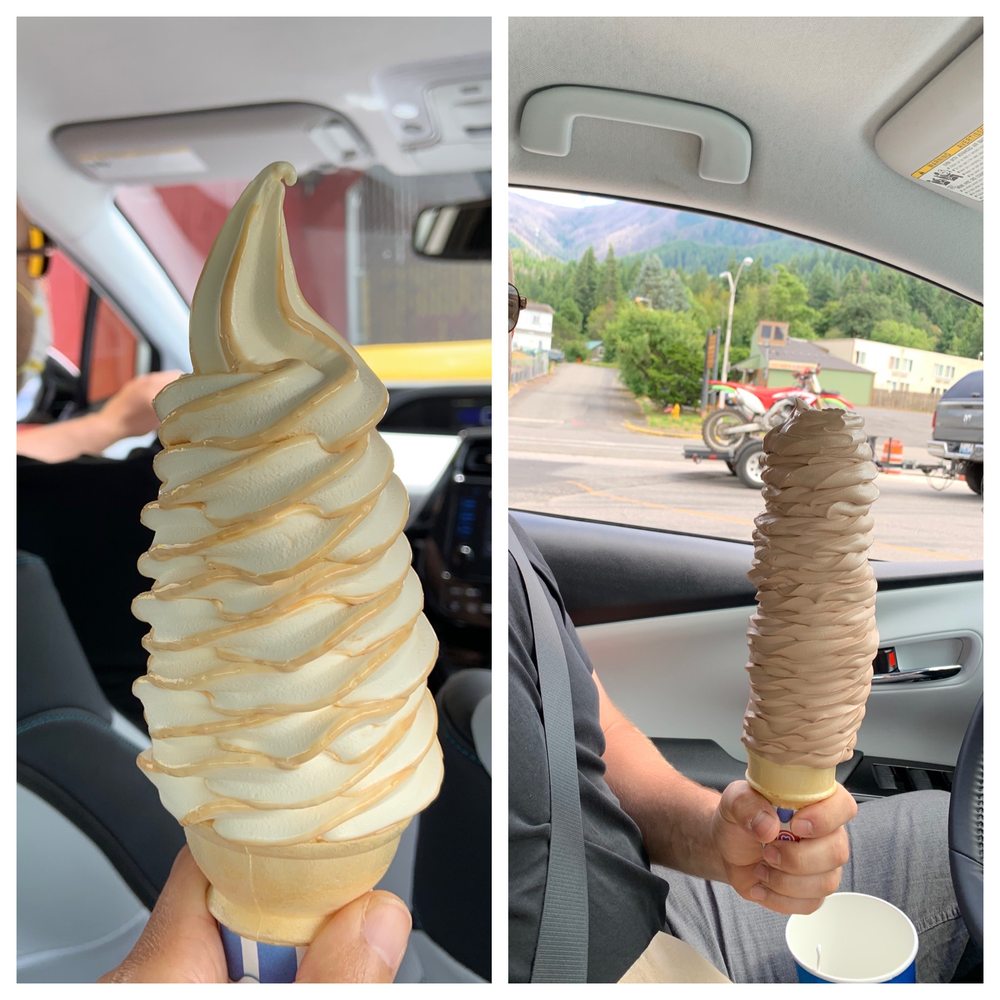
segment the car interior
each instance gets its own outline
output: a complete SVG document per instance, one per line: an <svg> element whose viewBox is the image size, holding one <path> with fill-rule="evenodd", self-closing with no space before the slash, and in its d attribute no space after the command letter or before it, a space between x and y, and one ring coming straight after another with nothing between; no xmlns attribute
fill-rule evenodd
<svg viewBox="0 0 1000 1000"><path fill-rule="evenodd" d="M390 406L381 426L411 500L407 531L441 653L428 683L437 698L446 777L439 799L410 825L381 887L395 891L412 909L414 929L398 981L479 982L490 975L490 590L491 420L489 319L491 70L489 18L136 18L20 18L18 24L17 201L56 252L35 304L42 344L37 376L19 397L19 421L40 425L94 411L130 377L150 371L189 370L187 324L190 296L215 232L246 182L272 160L289 160L300 178L285 200L293 256L306 297L358 348L389 388ZM130 683L145 670L144 625L131 617L130 601L149 585L134 567L150 538L138 515L159 487L150 463L158 446L153 435L118 442L100 457L77 460L71 496L57 466L18 461L18 981L91 982L121 961L141 931L185 837L134 763L149 737Z"/></svg>
<svg viewBox="0 0 1000 1000"><path fill-rule="evenodd" d="M940 143L940 96L952 86L955 137L982 126L982 19L974 17L865 18L511 18L509 25L509 182L514 186L628 199L762 225L869 257L981 302L983 291L983 203L923 184L905 168ZM750 543L515 509L513 516L539 547L559 582L565 604L608 694L679 770L718 790L744 775L746 757L739 738L746 701L746 627L756 593L747 576L754 550ZM952 872L966 921L974 938L982 935L982 778L983 562L874 562L880 647L871 695L853 757L840 767L839 780L860 800L923 788L952 789ZM898 672L881 662L894 650ZM899 122L907 124L906 152Z"/></svg>

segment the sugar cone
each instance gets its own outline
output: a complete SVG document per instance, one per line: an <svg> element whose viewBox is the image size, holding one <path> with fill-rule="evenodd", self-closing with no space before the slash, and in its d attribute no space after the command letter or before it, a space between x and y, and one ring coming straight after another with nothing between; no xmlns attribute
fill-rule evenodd
<svg viewBox="0 0 1000 1000"><path fill-rule="evenodd" d="M836 785L836 767L814 768L797 765L778 764L749 750L746 777L750 785L776 807L795 810L828 797L834 793Z"/></svg>
<svg viewBox="0 0 1000 1000"><path fill-rule="evenodd" d="M408 820L366 837L338 843L316 842L283 846L247 845L222 839L206 823L184 828L191 854L211 884L208 899L209 910L223 926L245 938L272 944L301 946L309 944L329 915L374 887L391 863Z"/></svg>

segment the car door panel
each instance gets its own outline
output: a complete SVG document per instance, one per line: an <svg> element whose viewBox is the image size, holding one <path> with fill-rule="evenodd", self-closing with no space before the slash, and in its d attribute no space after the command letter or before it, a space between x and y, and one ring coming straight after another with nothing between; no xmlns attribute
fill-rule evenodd
<svg viewBox="0 0 1000 1000"><path fill-rule="evenodd" d="M670 740L709 740L735 761L746 760L739 736L748 696L746 626L754 607L754 591L746 577L754 551L748 544L519 512L515 516L537 543L556 576L583 643L611 698L671 758ZM873 758L954 766L968 720L982 691L982 567L980 563L875 563L879 589L876 611L882 647L895 646L903 673L938 666L959 666L959 672L940 680L880 685L873 690L858 740L858 751ZM679 766L700 780L724 773L729 766L713 751L700 754L680 748Z"/></svg>

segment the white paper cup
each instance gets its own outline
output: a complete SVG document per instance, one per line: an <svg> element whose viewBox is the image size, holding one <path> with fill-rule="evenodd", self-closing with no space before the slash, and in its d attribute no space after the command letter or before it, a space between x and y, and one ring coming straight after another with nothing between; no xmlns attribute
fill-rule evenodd
<svg viewBox="0 0 1000 1000"><path fill-rule="evenodd" d="M786 927L786 942L796 964L800 982L853 983L915 983L918 936L914 926L906 914L891 904L876 897L855 893L837 893L828 897L812 915L792 915Z"/></svg>

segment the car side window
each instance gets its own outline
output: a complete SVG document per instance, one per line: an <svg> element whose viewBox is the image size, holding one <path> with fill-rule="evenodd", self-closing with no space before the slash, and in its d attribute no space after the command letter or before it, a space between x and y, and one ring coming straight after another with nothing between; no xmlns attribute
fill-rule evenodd
<svg viewBox="0 0 1000 1000"><path fill-rule="evenodd" d="M155 353L149 344L93 286L66 256L57 252L53 256L49 272L41 282L50 330L49 358L77 381L77 403L81 408L102 402L112 396L132 378L155 367Z"/></svg>
<svg viewBox="0 0 1000 1000"><path fill-rule="evenodd" d="M509 504L518 509L750 543L762 507L763 437L797 406L849 409L861 415L880 470L873 559L901 561L977 561L983 558L983 395L952 404L941 393L966 374L983 370L983 311L980 305L881 263L736 219L711 217L658 205L533 188L512 190L509 198L511 261L515 285L527 301L511 334L509 425Z"/></svg>

